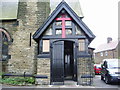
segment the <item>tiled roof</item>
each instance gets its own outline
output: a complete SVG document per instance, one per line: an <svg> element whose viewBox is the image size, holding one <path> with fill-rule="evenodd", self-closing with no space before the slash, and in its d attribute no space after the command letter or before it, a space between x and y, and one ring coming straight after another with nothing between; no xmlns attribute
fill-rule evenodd
<svg viewBox="0 0 120 90"><path fill-rule="evenodd" d="M97 53L98 52L111 50L116 48L118 44L118 40L114 41L109 42L111 43L107 43L101 44L99 47L98 45L98 49L97 47L95 51Z"/></svg>

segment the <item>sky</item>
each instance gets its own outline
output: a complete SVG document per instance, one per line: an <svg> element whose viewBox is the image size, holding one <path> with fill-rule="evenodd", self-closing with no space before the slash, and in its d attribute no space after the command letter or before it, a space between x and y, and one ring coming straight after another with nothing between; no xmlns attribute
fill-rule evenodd
<svg viewBox="0 0 120 90"><path fill-rule="evenodd" d="M91 30L95 35L96 37L92 42L90 45L91 47L96 48L101 44L106 43L107 43L107 37L112 37L114 41L115 40L119 39L118 38L118 3L120 0L79 0L80 2L82 11L84 16L83 20L86 24Z"/></svg>
<svg viewBox="0 0 120 90"><path fill-rule="evenodd" d="M91 42L90 46L94 48L97 48L99 45L107 42L107 37L112 37L114 41L115 40L119 39L118 38L118 3L120 0L79 0L80 1L80 3L82 11L84 17L83 20L85 23L95 35L97 37ZM5 2L10 1L19 1L17 0L1 0L3 1L7 1ZM77 0L65 0L68 1L73 1L71 2L79 1ZM56 0L59 1L61 0Z"/></svg>

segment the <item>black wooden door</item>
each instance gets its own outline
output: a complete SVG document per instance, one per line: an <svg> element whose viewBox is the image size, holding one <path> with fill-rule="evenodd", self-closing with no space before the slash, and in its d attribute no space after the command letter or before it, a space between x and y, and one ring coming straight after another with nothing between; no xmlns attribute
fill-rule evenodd
<svg viewBox="0 0 120 90"><path fill-rule="evenodd" d="M57 41L59 42L54 42L52 46L53 46L52 50L52 54L51 67L51 84L64 84L64 41Z"/></svg>

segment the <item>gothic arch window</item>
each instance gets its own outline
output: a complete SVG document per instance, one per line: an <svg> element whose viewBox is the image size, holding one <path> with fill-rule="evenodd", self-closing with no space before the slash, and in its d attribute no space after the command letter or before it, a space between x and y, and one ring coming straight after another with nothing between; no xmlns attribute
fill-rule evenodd
<svg viewBox="0 0 120 90"><path fill-rule="evenodd" d="M9 59L8 50L9 43L11 40L11 38L9 34L5 29L1 28L0 29L0 60L3 61Z"/></svg>

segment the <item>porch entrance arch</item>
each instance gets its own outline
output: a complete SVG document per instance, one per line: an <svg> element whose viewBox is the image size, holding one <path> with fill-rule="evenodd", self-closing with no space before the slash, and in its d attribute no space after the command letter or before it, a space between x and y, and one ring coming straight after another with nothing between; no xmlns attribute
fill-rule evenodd
<svg viewBox="0 0 120 90"><path fill-rule="evenodd" d="M70 40L59 40L51 42L51 84L56 84L61 83L59 84L64 84L64 81L67 80L77 80L77 68L76 53L76 42L73 40L74 41Z"/></svg>

